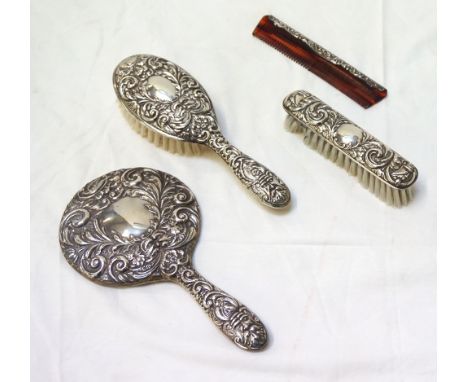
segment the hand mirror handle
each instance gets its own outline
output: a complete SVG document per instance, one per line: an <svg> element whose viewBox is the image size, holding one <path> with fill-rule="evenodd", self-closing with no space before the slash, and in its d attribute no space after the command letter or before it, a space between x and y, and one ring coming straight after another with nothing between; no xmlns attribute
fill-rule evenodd
<svg viewBox="0 0 468 382"><path fill-rule="evenodd" d="M208 315L216 326L232 341L238 346L243 349L252 351L261 350L264 348L267 342L267 332L265 327L258 317L245 306L232 296L223 291L207 280L194 269L189 262L184 261L185 257L180 251L171 251L165 254L161 269L169 280L177 283L182 286L189 292Z"/></svg>

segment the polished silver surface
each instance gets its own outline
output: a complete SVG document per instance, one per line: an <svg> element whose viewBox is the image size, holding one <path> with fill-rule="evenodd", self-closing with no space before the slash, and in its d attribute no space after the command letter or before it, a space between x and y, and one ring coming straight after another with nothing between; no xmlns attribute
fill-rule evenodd
<svg viewBox="0 0 468 382"><path fill-rule="evenodd" d="M200 211L195 197L188 187L176 178L163 172L146 168L135 168L113 171L90 182L77 192L66 208L60 224L59 240L64 256L71 266L85 277L100 284L111 286L131 286L162 281L171 281L183 286L196 300L220 330L239 347L248 350L261 350L267 343L267 332L260 320L240 302L205 279L193 268L191 260L200 230Z"/></svg>
<svg viewBox="0 0 468 382"><path fill-rule="evenodd" d="M290 194L289 190L282 180L267 168L243 153L227 141L219 130L215 113L211 101L203 87L187 72L175 64L165 59L149 55L137 55L124 59L115 69L113 77L113 85L118 98L130 114L154 131L176 139L208 146L218 154L231 168L240 181L258 197L262 203L270 207L279 208L287 206L290 200Z"/></svg>
<svg viewBox="0 0 468 382"><path fill-rule="evenodd" d="M336 139L338 143L342 146L346 146L353 147L357 145L361 142L362 138L362 130L358 126L349 123L345 123L337 128L336 133Z"/></svg>
<svg viewBox="0 0 468 382"><path fill-rule="evenodd" d="M318 135L354 162L389 186L396 189L406 189L413 185L419 173L414 165L370 134L350 121L318 98L303 90L299 90L292 93L284 99L283 104L285 111L303 127L305 136L311 133Z"/></svg>
<svg viewBox="0 0 468 382"><path fill-rule="evenodd" d="M156 98L161 101L171 102L176 98L177 94L177 89L175 85L171 81L164 77L160 76L152 76L148 78L147 84L148 88L147 90L149 95Z"/></svg>
<svg viewBox="0 0 468 382"><path fill-rule="evenodd" d="M141 236L149 228L152 215L146 206L144 200L132 197L125 197L112 203L106 209L102 211L101 218L102 223L108 230L112 230L117 232L124 237L129 238L132 236Z"/></svg>

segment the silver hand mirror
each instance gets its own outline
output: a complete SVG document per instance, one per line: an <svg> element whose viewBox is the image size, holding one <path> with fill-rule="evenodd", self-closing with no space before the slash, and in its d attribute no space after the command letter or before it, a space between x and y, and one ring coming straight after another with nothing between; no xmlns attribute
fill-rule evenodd
<svg viewBox="0 0 468 382"><path fill-rule="evenodd" d="M133 168L113 171L90 182L77 192L66 208L60 224L59 240L64 256L71 266L88 279L106 286L132 286L163 281L171 281L183 286L196 300L220 330L240 348L248 350L261 350L267 343L267 333L265 327L255 315L237 300L215 286L200 275L191 265L192 254L199 236L200 224L199 206L191 190L176 178L163 172L146 168Z"/></svg>

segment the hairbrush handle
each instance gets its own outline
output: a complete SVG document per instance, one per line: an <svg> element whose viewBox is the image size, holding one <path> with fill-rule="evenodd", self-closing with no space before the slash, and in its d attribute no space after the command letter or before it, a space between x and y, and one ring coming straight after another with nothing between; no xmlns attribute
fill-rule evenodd
<svg viewBox="0 0 468 382"><path fill-rule="evenodd" d="M240 181L258 197L262 203L274 208L281 208L287 206L290 201L290 191L283 181L266 167L245 154L231 144L219 133L217 134L212 134L206 144L218 154L231 168Z"/></svg>
<svg viewBox="0 0 468 382"><path fill-rule="evenodd" d="M204 278L195 270L191 266L187 265L179 268L175 277L177 282L186 288L208 315L216 326L232 341L239 347L245 350L255 351L263 349L267 342L267 332L265 327L255 314L233 297L218 288Z"/></svg>

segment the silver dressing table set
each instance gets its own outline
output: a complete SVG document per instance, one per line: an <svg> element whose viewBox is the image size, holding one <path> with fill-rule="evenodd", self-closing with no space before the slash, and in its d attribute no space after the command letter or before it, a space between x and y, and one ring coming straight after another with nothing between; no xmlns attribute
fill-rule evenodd
<svg viewBox="0 0 468 382"><path fill-rule="evenodd" d="M267 343L267 330L258 317L238 300L215 286L198 273L192 266L192 258L200 232L200 208L190 188L174 176L158 170L147 168L129 168L110 172L91 181L76 193L65 209L60 223L59 240L63 254L69 264L85 278L105 286L128 287L165 281L176 283L188 291L222 333L241 349L255 351L263 349ZM225 139L220 130L212 103L207 93L197 80L176 64L163 58L151 55L135 55L125 59L117 65L113 75L113 85L122 110L132 127L145 138L164 149L182 154L199 154L210 148L222 158L245 187L263 204L274 209L287 207L291 199L289 189L282 180L269 169L241 151ZM283 105L288 115L287 126L290 131L304 133L306 141L345 168L387 203L399 206L406 205L412 197L412 186L417 176L417 169L403 158L309 93L299 90L287 96Z"/></svg>

